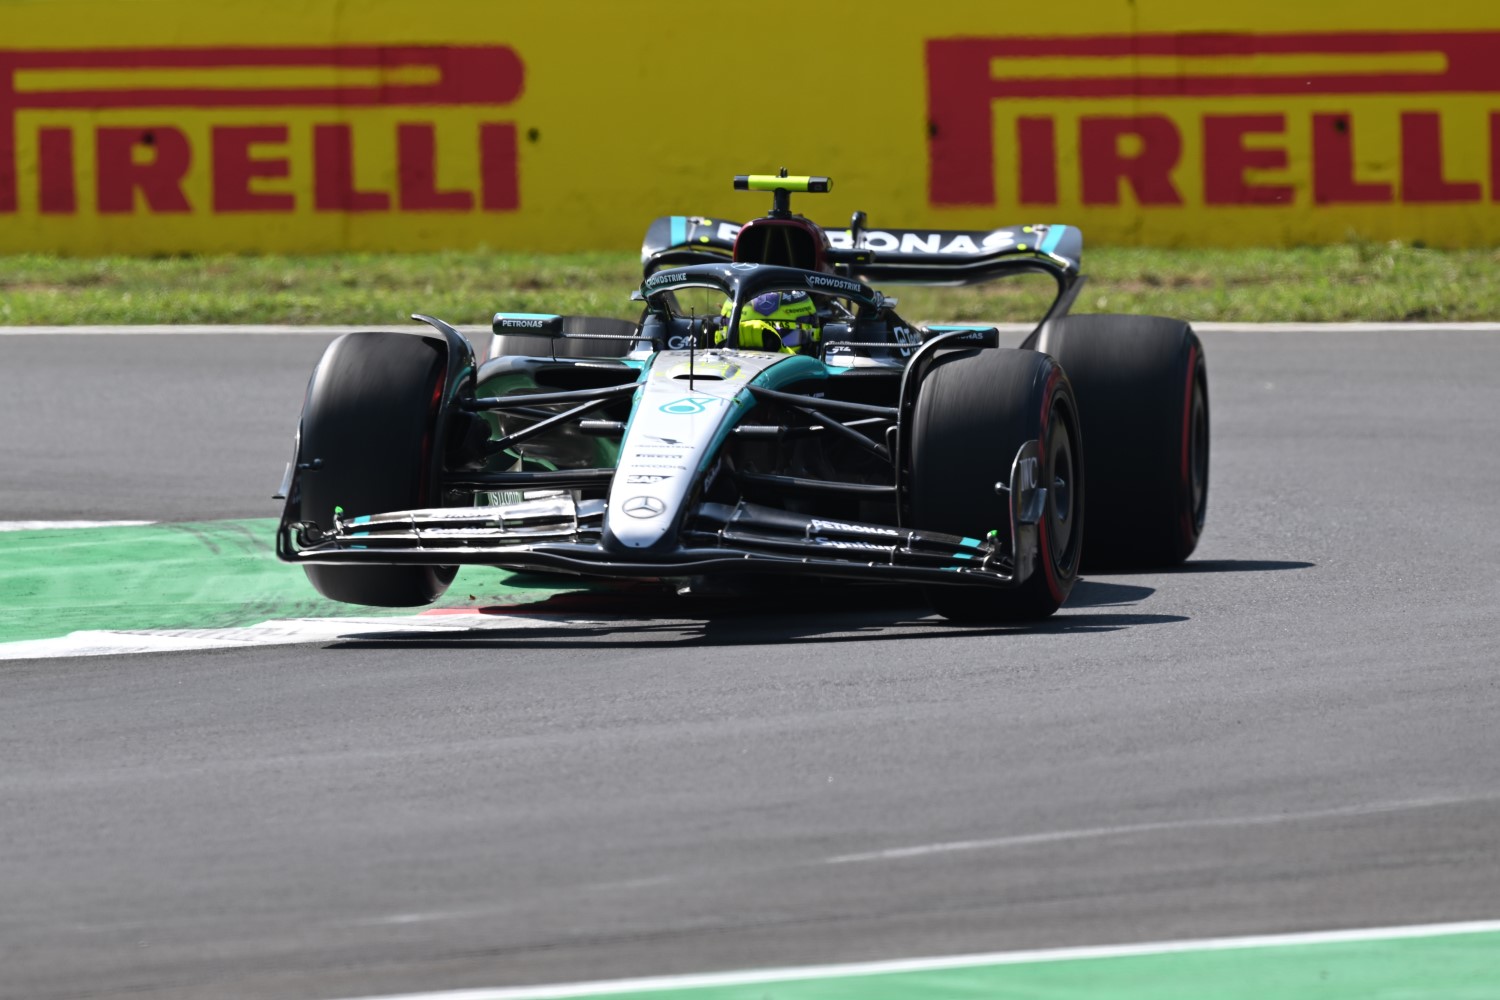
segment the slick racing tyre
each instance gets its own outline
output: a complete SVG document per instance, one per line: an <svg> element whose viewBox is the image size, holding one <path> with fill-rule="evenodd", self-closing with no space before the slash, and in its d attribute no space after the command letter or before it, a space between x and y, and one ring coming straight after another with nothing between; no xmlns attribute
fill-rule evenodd
<svg viewBox="0 0 1500 1000"><path fill-rule="evenodd" d="M992 529L1009 536L1009 497L995 488L997 483L1010 484L1012 464L1022 444L1036 439L1041 455L1040 483L1049 489L1039 530L1037 561L1025 583L1011 590L985 586L929 586L926 594L938 613L960 622L1032 621L1052 615L1068 596L1077 578L1084 528L1084 463L1077 408L1068 378L1055 359L1031 350L992 349L949 353L932 362L918 390L911 448L911 513L913 527L983 539Z"/></svg>
<svg viewBox="0 0 1500 1000"><path fill-rule="evenodd" d="M313 375L303 413L300 436L300 462L318 464L300 475L301 517L331 530L336 508L346 517L440 505L437 473L441 458L436 443L446 359L441 342L418 335L389 332L366 332L343 335L329 346ZM429 604L442 594L457 572L456 566L305 565L307 577L320 594L331 599L354 604L397 607Z"/></svg>
<svg viewBox="0 0 1500 1000"><path fill-rule="evenodd" d="M1206 365L1201 341L1186 322L1158 317L1119 315L1076 315L1046 324L1034 347L1056 358L1067 372L1077 393L1082 427L1091 447L1087 498L1091 531L1083 568L1090 571L1144 569L1179 565L1194 551L1204 527L1209 479L1209 409Z"/></svg>
<svg viewBox="0 0 1500 1000"><path fill-rule="evenodd" d="M633 348L635 341L626 339L559 339L521 334L493 334L487 359L511 356L570 358L617 358L625 356ZM588 334L629 337L638 332L638 325L628 320L605 317L579 316L565 316L563 320L563 334L568 335Z"/></svg>

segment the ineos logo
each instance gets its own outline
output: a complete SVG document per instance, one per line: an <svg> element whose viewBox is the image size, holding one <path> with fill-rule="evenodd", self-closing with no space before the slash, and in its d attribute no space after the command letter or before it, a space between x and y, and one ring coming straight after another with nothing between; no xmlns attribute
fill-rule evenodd
<svg viewBox="0 0 1500 1000"><path fill-rule="evenodd" d="M638 496L625 500L621 508L626 515L636 518L644 519L658 516L665 512L666 506L664 502L654 497L644 496Z"/></svg>

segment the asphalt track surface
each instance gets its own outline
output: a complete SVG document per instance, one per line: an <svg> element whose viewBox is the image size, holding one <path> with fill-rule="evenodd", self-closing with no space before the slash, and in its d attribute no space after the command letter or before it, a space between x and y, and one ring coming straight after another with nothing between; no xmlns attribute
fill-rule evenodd
<svg viewBox="0 0 1500 1000"><path fill-rule="evenodd" d="M1177 572L1089 578L1055 619L1036 628L949 628L905 594L875 602L831 594L825 606L727 610L715 618L656 596L622 595L588 607L589 624L470 636L0 663L0 997L318 998L970 952L1484 919L1500 917L1500 534L1494 524L1500 475L1500 334L1431 331L1207 333L1214 426L1209 530L1194 559ZM326 337L0 337L0 519L73 518L173 520L269 516L307 375Z"/></svg>

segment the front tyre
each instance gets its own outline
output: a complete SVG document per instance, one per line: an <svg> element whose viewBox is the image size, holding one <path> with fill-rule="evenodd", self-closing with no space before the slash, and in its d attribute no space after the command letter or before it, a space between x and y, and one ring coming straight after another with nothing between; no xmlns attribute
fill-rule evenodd
<svg viewBox="0 0 1500 1000"><path fill-rule="evenodd" d="M992 349L950 352L935 360L922 380L913 417L910 482L912 523L916 528L981 538L993 530L1010 542L1009 498L995 484L1010 482L1011 466L1022 444L1037 440L1041 455L1040 483L1047 488L1047 498L1038 532L1038 553L1029 578L1010 591L986 586L929 586L926 593L935 609L946 618L962 622L1036 621L1054 613L1066 600L1076 580L1083 541L1083 455L1077 408L1068 378L1055 359L1031 350Z"/></svg>
<svg viewBox="0 0 1500 1000"><path fill-rule="evenodd" d="M301 518L330 530L337 510L344 518L440 505L438 476L442 455L437 441L447 360L441 342L419 335L389 332L368 332L343 335L328 347L309 385L300 431L300 462L317 465L300 475ZM430 604L443 593L456 574L456 566L308 565L303 568L317 592L332 600L361 605L400 607Z"/></svg>

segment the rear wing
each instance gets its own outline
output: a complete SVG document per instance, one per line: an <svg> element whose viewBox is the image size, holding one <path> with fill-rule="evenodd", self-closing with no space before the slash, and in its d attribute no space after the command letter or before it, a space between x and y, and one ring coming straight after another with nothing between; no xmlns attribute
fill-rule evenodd
<svg viewBox="0 0 1500 1000"><path fill-rule="evenodd" d="M850 261L839 269L870 283L962 285L988 281L1024 270L1043 271L1054 275L1062 291L1067 292L1080 281L1081 233L1075 226L1035 224L1000 228L986 231L893 229L822 229L833 251L828 257L837 264ZM647 276L662 268L730 260L741 224L730 220L699 216L666 216L651 222L642 245L642 265ZM857 262L839 251L866 251Z"/></svg>
<svg viewBox="0 0 1500 1000"><path fill-rule="evenodd" d="M667 216L655 219L647 228L641 251L644 277L648 277L661 268L728 261L732 258L733 246L743 223L701 216Z"/></svg>

